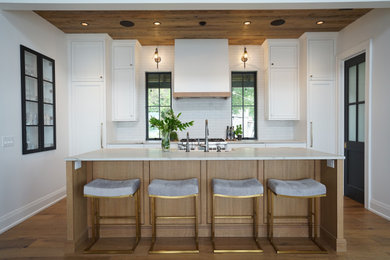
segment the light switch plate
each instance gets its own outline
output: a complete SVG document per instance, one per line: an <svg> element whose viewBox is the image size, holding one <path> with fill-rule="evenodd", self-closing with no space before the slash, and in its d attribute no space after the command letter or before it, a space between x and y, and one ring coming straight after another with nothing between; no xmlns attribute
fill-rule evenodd
<svg viewBox="0 0 390 260"><path fill-rule="evenodd" d="M80 169L82 166L82 162L80 161L75 161L75 162L74 166L75 170Z"/></svg>
<svg viewBox="0 0 390 260"><path fill-rule="evenodd" d="M5 147L10 147L14 146L14 136L2 136L2 146Z"/></svg>
<svg viewBox="0 0 390 260"><path fill-rule="evenodd" d="M334 168L335 167L335 163L334 160L327 160L327 167Z"/></svg>

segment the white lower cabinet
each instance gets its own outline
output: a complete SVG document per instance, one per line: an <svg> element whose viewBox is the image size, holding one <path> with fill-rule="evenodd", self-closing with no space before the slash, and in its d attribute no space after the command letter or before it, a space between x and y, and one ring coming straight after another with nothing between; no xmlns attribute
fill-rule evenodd
<svg viewBox="0 0 390 260"><path fill-rule="evenodd" d="M308 147L320 151L330 153L336 153L336 127L335 123L336 114L335 91L335 85L333 81L310 81L308 88L308 112L309 110L308 119Z"/></svg>
<svg viewBox="0 0 390 260"><path fill-rule="evenodd" d="M77 82L72 84L71 119L71 154L79 154L100 149L103 145L104 131L103 126L104 120L104 87L103 83L96 82L92 83L86 82Z"/></svg>

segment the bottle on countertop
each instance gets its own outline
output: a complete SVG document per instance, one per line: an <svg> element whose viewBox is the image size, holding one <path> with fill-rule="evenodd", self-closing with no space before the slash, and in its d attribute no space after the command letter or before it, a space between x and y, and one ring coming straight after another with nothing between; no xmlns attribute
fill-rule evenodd
<svg viewBox="0 0 390 260"><path fill-rule="evenodd" d="M230 135L229 126L227 126L226 133L226 140L229 140L230 139Z"/></svg>

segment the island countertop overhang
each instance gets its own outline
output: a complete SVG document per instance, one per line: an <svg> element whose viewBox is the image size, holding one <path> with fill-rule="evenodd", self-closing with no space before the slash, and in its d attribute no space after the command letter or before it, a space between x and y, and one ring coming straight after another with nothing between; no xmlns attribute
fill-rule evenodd
<svg viewBox="0 0 390 260"><path fill-rule="evenodd" d="M303 148L255 148L250 147L246 148L236 148L228 152L214 152L192 151L188 153L184 151L172 150L164 153L161 149L153 148L137 148L115 149L102 149L91 152L65 158L66 161L159 161L182 160L337 160L346 158L342 155L331 154Z"/></svg>

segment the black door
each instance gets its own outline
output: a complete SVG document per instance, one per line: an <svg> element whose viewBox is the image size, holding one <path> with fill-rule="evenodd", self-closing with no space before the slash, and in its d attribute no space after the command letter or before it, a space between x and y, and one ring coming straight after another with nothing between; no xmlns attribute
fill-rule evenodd
<svg viewBox="0 0 390 260"><path fill-rule="evenodd" d="M345 62L345 120L344 124L345 128L345 135L344 152L346 159L345 163L344 188L345 195L361 203L364 203L364 159L365 123L365 53L350 59Z"/></svg>

